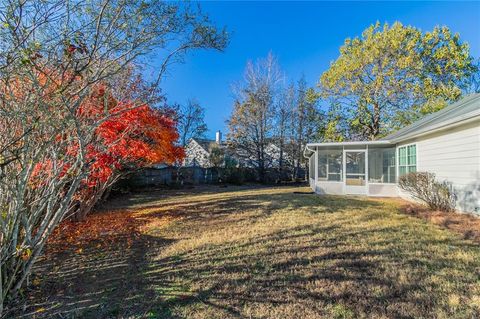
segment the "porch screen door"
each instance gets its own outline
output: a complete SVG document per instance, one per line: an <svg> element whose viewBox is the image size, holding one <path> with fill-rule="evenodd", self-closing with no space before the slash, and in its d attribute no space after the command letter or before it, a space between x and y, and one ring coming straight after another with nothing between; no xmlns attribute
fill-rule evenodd
<svg viewBox="0 0 480 319"><path fill-rule="evenodd" d="M367 193L366 184L366 151L362 150L356 151L345 151L345 186L347 194L359 194L359 195Z"/></svg>

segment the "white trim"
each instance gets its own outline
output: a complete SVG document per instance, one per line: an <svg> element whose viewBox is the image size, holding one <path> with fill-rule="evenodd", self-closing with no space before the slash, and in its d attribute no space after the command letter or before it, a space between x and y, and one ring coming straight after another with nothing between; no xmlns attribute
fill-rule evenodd
<svg viewBox="0 0 480 319"><path fill-rule="evenodd" d="M415 147L415 156L416 162L415 160L415 165L401 165L406 167L415 166L417 172L419 171L418 164L418 144L417 142L413 142L411 143L399 145L397 144L396 148L397 166L397 178L396 176L397 183L398 185L398 180L400 176L399 151L400 148L406 148L406 154L407 158L406 159L408 163L408 147L414 145Z"/></svg>
<svg viewBox="0 0 480 319"><path fill-rule="evenodd" d="M342 147L342 182L343 182L342 191L344 195L347 194L346 189L346 175L345 177L346 171L346 158L345 149L346 148Z"/></svg>
<svg viewBox="0 0 480 319"><path fill-rule="evenodd" d="M366 195L369 196L369 188L370 190L369 183L369 156L368 158L369 150L368 145L366 146L365 157L365 167L366 165L365 172L365 179Z"/></svg>
<svg viewBox="0 0 480 319"><path fill-rule="evenodd" d="M362 141L342 142L336 142L316 143L309 143L308 142L307 147L317 146L315 147L340 146L350 146L371 145L393 145L390 141L386 140L379 140L375 141Z"/></svg>
<svg viewBox="0 0 480 319"><path fill-rule="evenodd" d="M334 181L322 180L318 180L319 183L345 183L342 181Z"/></svg>
<svg viewBox="0 0 480 319"><path fill-rule="evenodd" d="M399 149L398 143L395 148L395 161L396 169L396 173L395 177L396 183L398 186L399 176L399 154L398 147Z"/></svg>

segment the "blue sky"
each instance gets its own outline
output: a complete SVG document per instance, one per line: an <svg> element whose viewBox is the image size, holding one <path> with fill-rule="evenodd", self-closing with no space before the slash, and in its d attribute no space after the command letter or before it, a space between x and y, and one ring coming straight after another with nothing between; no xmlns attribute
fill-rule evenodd
<svg viewBox="0 0 480 319"><path fill-rule="evenodd" d="M304 74L309 85L315 85L321 75L338 56L338 51L345 38L359 36L364 29L377 21L391 23L398 21L430 32L435 25L446 25L454 32L458 32L462 40L470 44L471 54L476 58L480 57L480 2L474 2L201 2L201 8L220 26L225 25L231 34L231 41L225 52L201 51L191 53L185 58L185 63L172 66L162 84L162 88L169 102L185 103L189 98L196 98L206 109L206 122L209 128L208 137L213 138L215 131L219 129L226 133L226 121L231 113L233 98L230 85L242 79L246 61L264 57L271 51L278 57L281 66L288 78L295 80Z"/></svg>

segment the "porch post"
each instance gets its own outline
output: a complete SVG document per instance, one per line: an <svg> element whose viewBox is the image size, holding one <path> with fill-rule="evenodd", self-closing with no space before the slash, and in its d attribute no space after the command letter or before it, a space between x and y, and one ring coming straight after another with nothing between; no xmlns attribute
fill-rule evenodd
<svg viewBox="0 0 480 319"><path fill-rule="evenodd" d="M315 151L314 158L315 162L314 165L314 191L316 192L317 187L318 171L318 147L315 147Z"/></svg>
<svg viewBox="0 0 480 319"><path fill-rule="evenodd" d="M341 176L343 184L342 182L342 185L343 193L345 196L346 192L346 157L345 146L342 146L342 172Z"/></svg>
<svg viewBox="0 0 480 319"><path fill-rule="evenodd" d="M369 160L368 153L369 147L367 143L366 147L365 158L365 183L367 196L369 196L369 182L368 184L369 178Z"/></svg>

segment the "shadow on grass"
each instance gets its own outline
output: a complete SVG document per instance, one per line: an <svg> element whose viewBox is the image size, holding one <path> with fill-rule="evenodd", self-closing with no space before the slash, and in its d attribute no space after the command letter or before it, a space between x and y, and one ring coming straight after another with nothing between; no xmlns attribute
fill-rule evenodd
<svg viewBox="0 0 480 319"><path fill-rule="evenodd" d="M478 246L451 237L439 239L425 230L424 225L401 223L389 225L385 220L391 217L381 202L357 198L295 194L288 192L264 194L261 190L252 193L221 194L213 199L192 197L187 203L182 199L165 207L146 203L143 208L149 210L137 217L145 223L163 218L177 219L188 229L183 229L185 236L193 237L210 228L220 229L224 226L246 221L261 222L272 215L290 212L292 216L313 215L313 223L290 226L243 240L204 245L198 248L176 252L164 256L161 252L177 243L178 239L166 238L161 232L143 233L129 247L127 238L118 238L116 244L101 252L93 246L78 255L73 254L43 261L38 269L43 281L31 294L32 298L24 317L44 318L249 318L388 317L392 318L435 317L440 313L452 317L474 317L480 313L471 308L449 308L445 306L442 291L452 289L451 293L467 296L469 289L480 282L474 277L480 261L462 261L455 253L468 252L480 256Z"/></svg>
<svg viewBox="0 0 480 319"><path fill-rule="evenodd" d="M165 308L174 309L188 302L222 310L225 317L250 318L241 314L245 305L254 308L264 305L271 307L282 305L301 305L317 315L328 317L331 313L324 311L330 306L340 304L350 309L356 316L384 316L392 318L435 317L444 296L437 295L435 284L425 280L436 271L446 284L457 284L470 280L470 288L476 280L468 279L459 271L465 265L458 265L450 259L441 257L421 259L403 252L386 249L371 249L320 253L327 246L336 248L344 243L340 239L327 244L310 242L302 247L294 247L286 249L270 247L265 253L244 253L233 258L229 255L233 247L217 247L199 252L188 252L178 257L181 261L176 268L165 272L160 276L150 276L149 280L153 285L164 286L164 278L174 276L201 287L193 292L189 300L173 298L157 310L160 315ZM292 240L296 236L276 233L271 236L263 237L235 249L247 252L255 249L258 244L274 240L280 242ZM433 246L446 245L459 248L454 241L427 241L422 244ZM151 267L162 269L171 259L167 258L154 262ZM402 278L394 271L395 266L408 271L410 277ZM282 260L272 258L272 254L289 255L288 259ZM259 317L277 318L280 314L263 314ZM295 257L300 249L307 253L305 257ZM315 228L314 231L332 231L332 228ZM381 231L389 235L396 229L385 229ZM479 315L478 311L473 310L470 315ZM475 271L475 267L471 267L470 271Z"/></svg>

